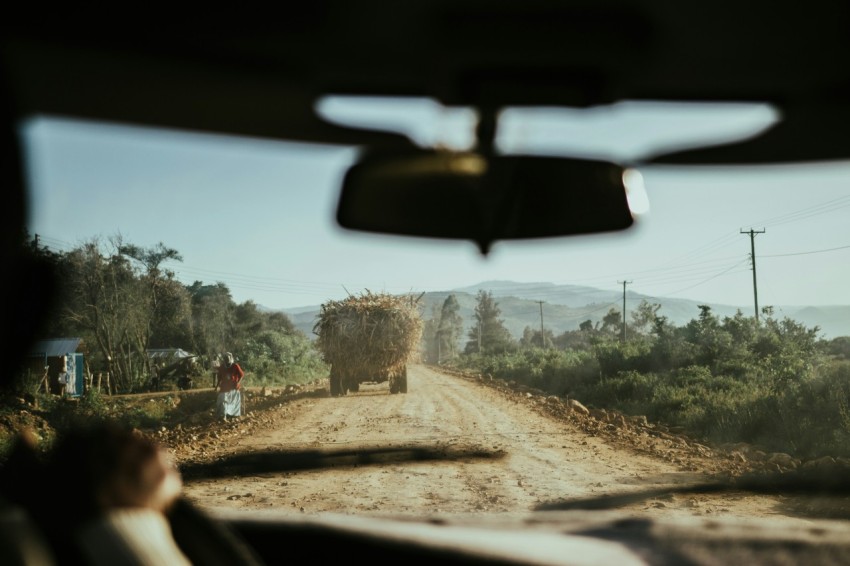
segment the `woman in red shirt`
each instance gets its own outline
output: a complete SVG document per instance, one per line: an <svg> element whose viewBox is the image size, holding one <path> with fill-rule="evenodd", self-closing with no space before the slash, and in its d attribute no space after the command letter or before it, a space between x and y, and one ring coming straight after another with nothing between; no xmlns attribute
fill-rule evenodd
<svg viewBox="0 0 850 566"><path fill-rule="evenodd" d="M232 353L228 352L224 354L222 363L218 366L218 379L216 388L218 392L217 405L217 416L225 420L229 418L237 417L241 416L242 409L241 388L241 381L245 374L241 367L234 360Z"/></svg>

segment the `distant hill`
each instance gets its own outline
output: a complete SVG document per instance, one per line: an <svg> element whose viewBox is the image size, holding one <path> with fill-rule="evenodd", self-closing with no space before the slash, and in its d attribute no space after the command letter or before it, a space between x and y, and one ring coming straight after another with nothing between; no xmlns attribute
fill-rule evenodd
<svg viewBox="0 0 850 566"><path fill-rule="evenodd" d="M789 306L777 307L774 314L775 317L787 317L804 324L809 327L818 326L824 338L834 338L840 336L850 336L850 306L844 305L834 305L836 306L799 307Z"/></svg>
<svg viewBox="0 0 850 566"><path fill-rule="evenodd" d="M507 281L487 281L472 286L437 292L425 293L422 299L424 316L429 319L434 311L438 313L445 299L451 294L456 295L467 332L472 324L477 292L482 289L492 292L501 310L505 325L517 340L527 326L536 329L540 328L540 305L538 301L543 301L543 325L557 335L569 330L577 330L581 321L590 320L596 325L612 307L621 312L623 297L622 292L575 285L558 285L551 283L522 283ZM626 290L626 316L644 300L661 305L659 312L677 326L682 326L699 315L699 305L708 304L719 317L734 316L739 309L746 315L751 315L752 306L736 306L701 302L687 299L653 297ZM774 306L776 317L789 317L810 327L818 326L824 339L850 335L850 305L810 307L792 306ZM313 327L321 305L316 305L283 310L296 326L311 338L315 338Z"/></svg>

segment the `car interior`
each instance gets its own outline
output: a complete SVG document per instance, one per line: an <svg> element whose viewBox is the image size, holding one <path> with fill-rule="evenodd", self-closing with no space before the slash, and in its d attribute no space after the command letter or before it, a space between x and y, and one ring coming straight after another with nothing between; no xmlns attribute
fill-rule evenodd
<svg viewBox="0 0 850 566"><path fill-rule="evenodd" d="M2 347L6 360L16 363L39 334L56 276L22 252L20 237L28 216L26 164L19 134L20 122L35 116L54 116L251 138L358 147L358 158L341 183L335 221L344 229L391 236L469 241L485 256L497 241L542 239L593 235L626 230L636 221L629 204L638 191L633 173L643 165L730 166L830 162L850 159L850 64L850 4L833 0L804 3L715 1L700 4L651 0L549 1L412 0L395 6L373 0L319 0L280 7L272 13L224 10L187 13L135 13L103 23L95 10L77 7L7 19L0 40L0 85L4 130L2 150L6 221L2 224L7 293L15 301L4 301ZM716 525L713 530L622 518L599 501L538 511L526 519L487 523L306 517L302 519L240 516L217 521L183 501L171 515L175 537L197 564L274 564L303 555L321 561L435 560L448 564L495 564L850 563L850 527L798 533L767 525L757 532ZM508 109L529 108L594 109L624 102L768 103L780 116L776 124L747 139L659 149L656 153L624 163L578 156L513 154L499 150L499 121ZM327 120L320 108L330 97L426 99L443 107L468 109L477 117L473 142L463 150L425 144L402 132ZM327 466L319 458L275 463L278 469ZM457 204L448 215L439 202L450 198ZM10 533L26 533L21 524L10 523ZM430 454L404 454L404 458L427 459Z"/></svg>

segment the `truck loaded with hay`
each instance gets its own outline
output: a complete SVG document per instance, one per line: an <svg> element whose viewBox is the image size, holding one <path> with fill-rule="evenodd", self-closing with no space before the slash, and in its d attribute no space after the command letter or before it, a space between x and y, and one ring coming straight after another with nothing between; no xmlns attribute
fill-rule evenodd
<svg viewBox="0 0 850 566"><path fill-rule="evenodd" d="M422 321L419 308L421 296L374 293L367 291L359 296L351 295L343 300L327 302L323 304L313 331L318 336L317 345L325 360L330 366L330 392L332 396L345 395L348 391L357 392L361 383L373 382L378 383L389 382L389 390L391 394L407 392L407 363L418 348L422 330Z"/></svg>

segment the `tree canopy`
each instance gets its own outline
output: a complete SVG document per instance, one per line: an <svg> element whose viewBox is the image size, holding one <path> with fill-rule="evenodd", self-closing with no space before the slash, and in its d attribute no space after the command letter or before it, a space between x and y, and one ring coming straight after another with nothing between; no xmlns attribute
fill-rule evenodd
<svg viewBox="0 0 850 566"><path fill-rule="evenodd" d="M441 309L439 323L436 332L438 344L438 357L440 361L455 358L458 354L458 345L463 329L463 319L460 313L460 306L455 295L451 293L444 301Z"/></svg>
<svg viewBox="0 0 850 566"><path fill-rule="evenodd" d="M179 348L197 354L210 364L222 351L235 352L245 368L250 369L254 361L271 375L292 380L300 363L306 374L316 373L321 364L308 338L282 312L264 313L253 302L235 303L226 284L196 281L185 286L163 264L169 261L183 261L180 253L160 243L148 248L126 243L120 235L107 239L93 238L65 253L48 252L33 241L30 251L51 264L59 277L51 314L43 331L44 336L80 336L88 346L86 361L89 371L108 374L113 391L126 392L144 389L154 382L156 368L148 353L150 349ZM266 344L270 349L258 348L257 344Z"/></svg>
<svg viewBox="0 0 850 566"><path fill-rule="evenodd" d="M515 349L516 345L509 331L504 325L504 320L500 318L501 310L490 291L480 290L477 294L477 303L474 313L475 323L470 330L468 335L469 339L465 347L465 353L489 354L506 352Z"/></svg>

